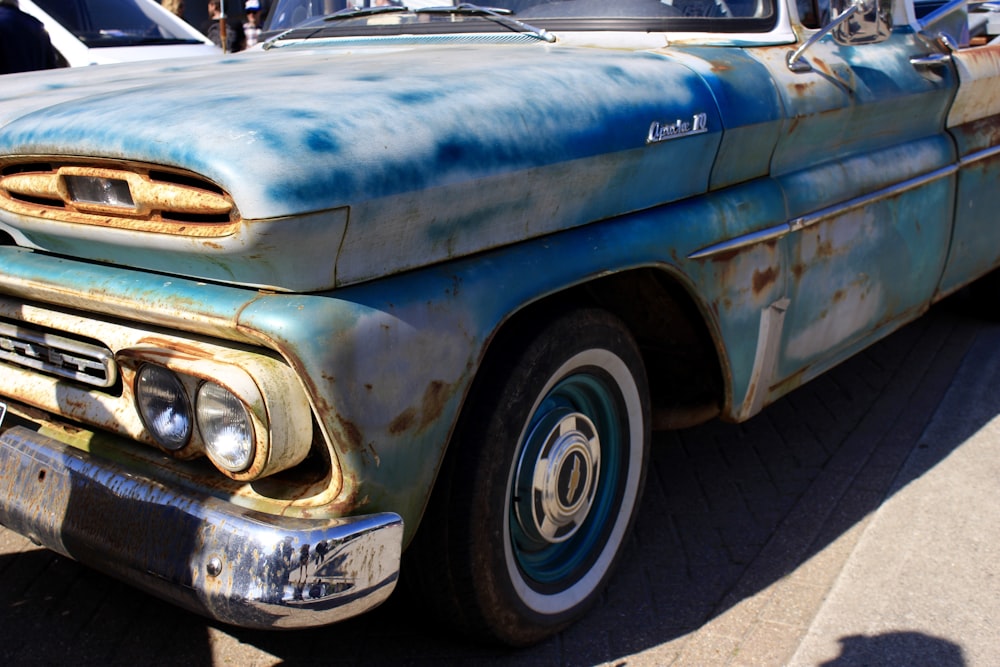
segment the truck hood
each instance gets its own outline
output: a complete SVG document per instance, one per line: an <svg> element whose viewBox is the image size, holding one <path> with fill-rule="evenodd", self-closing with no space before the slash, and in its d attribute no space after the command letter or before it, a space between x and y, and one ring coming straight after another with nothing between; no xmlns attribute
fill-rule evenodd
<svg viewBox="0 0 1000 667"><path fill-rule="evenodd" d="M282 290L321 290L386 275L652 206L705 191L722 129L715 101L703 78L665 55L552 46L548 44L347 48L318 44L313 48L282 49L171 64L145 63L8 76L0 87L0 165L39 158L108 161L175 168L205 177L233 199L240 222L219 238L89 225L0 210L0 226L20 245L96 260L186 276Z"/></svg>

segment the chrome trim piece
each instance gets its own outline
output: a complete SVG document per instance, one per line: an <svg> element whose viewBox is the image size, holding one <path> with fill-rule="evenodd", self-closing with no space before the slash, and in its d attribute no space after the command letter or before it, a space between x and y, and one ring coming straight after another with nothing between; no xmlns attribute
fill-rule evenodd
<svg viewBox="0 0 1000 667"><path fill-rule="evenodd" d="M934 69L947 66L951 60L951 56L947 54L936 53L933 53L922 56L909 58L911 65L918 69Z"/></svg>
<svg viewBox="0 0 1000 667"><path fill-rule="evenodd" d="M687 259L703 259L716 255L780 238L790 232L789 223L784 223L779 225L705 247L688 255Z"/></svg>
<svg viewBox="0 0 1000 667"><path fill-rule="evenodd" d="M960 168L968 167L978 161L1000 157L1000 146L993 146L964 156L960 161Z"/></svg>
<svg viewBox="0 0 1000 667"><path fill-rule="evenodd" d="M233 625L261 629L307 627L329 624L364 612L387 599L398 579L403 527L400 516L390 513L346 518L304 519L263 514L196 491L172 488L121 464L76 449L23 426L13 425L0 435L0 523L35 542L197 612Z"/></svg>
<svg viewBox="0 0 1000 667"><path fill-rule="evenodd" d="M117 382L117 367L110 351L102 347L34 330L0 321L0 360L31 368L100 388L109 388Z"/></svg>
<svg viewBox="0 0 1000 667"><path fill-rule="evenodd" d="M846 211L867 206L876 201L894 196L922 186L932 181L954 175L962 167L967 166L970 162L988 157L977 153L974 160L963 159L961 165L950 165L900 183L894 186L832 206L825 208L808 215L792 219L784 223L702 248L687 255L687 259L703 259L783 237L790 233L805 229ZM996 152L1000 149L989 149L981 153Z"/></svg>
<svg viewBox="0 0 1000 667"><path fill-rule="evenodd" d="M862 8L858 5L853 5L824 26L803 43L796 50L786 53L786 64L790 71L797 73L806 73L812 71L812 65L807 61L803 57L806 51Z"/></svg>
<svg viewBox="0 0 1000 667"><path fill-rule="evenodd" d="M779 348L785 317L790 301L787 297L783 297L762 310L760 319L757 344L749 386L739 414L742 421L760 412L768 395L774 376L779 354Z"/></svg>

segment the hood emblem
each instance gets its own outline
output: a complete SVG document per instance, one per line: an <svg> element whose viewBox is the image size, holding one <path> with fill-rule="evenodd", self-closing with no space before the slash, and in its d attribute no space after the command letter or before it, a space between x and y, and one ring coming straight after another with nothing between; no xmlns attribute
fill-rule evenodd
<svg viewBox="0 0 1000 667"><path fill-rule="evenodd" d="M647 144L657 143L671 139L708 132L708 113L700 112L695 114L688 120L680 119L670 122L653 121L650 125L646 141Z"/></svg>

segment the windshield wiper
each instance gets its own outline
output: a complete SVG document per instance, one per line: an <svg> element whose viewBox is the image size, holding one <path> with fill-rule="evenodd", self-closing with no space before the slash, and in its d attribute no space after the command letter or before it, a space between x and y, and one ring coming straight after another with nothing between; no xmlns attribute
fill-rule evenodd
<svg viewBox="0 0 1000 667"><path fill-rule="evenodd" d="M380 6L349 8L343 9L328 15L323 18L324 21L334 21L374 15L388 13L406 12L410 11L406 6L388 5L386 6Z"/></svg>
<svg viewBox="0 0 1000 667"><path fill-rule="evenodd" d="M308 27L315 27L319 21L334 21L388 13L411 12L429 14L443 14L473 16L485 18L551 43L556 41L556 37L546 30L535 27L513 18L511 9L482 6L470 3L462 3L455 6L441 6L412 9L405 6L394 5L351 8L345 8L317 20L291 27L266 40L262 45L263 50L269 50L280 40L294 31Z"/></svg>
<svg viewBox="0 0 1000 667"><path fill-rule="evenodd" d="M461 3L455 6L449 6L417 8L415 13L465 15L482 17L531 35L547 42L555 42L556 38L546 30L537 28L512 17L513 12L507 9L483 6L470 3Z"/></svg>
<svg viewBox="0 0 1000 667"><path fill-rule="evenodd" d="M382 6L346 8L314 20L294 25L266 40L262 45L263 50L268 50L286 36L297 30L310 27L316 28L317 23L342 20L388 13L406 12L411 11L404 6L390 5Z"/></svg>

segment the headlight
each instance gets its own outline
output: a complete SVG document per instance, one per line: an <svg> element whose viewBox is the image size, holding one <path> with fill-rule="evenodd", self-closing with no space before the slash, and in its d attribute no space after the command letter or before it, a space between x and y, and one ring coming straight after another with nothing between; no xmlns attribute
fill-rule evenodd
<svg viewBox="0 0 1000 667"><path fill-rule="evenodd" d="M174 351L146 347L118 353L117 358L127 372L122 376L133 383L136 406L149 438L177 459L188 460L207 455L218 471L234 480L245 482L259 479L296 466L308 456L314 440L312 414L308 399L293 370L280 360L257 354L209 348L201 355L178 354Z"/></svg>
<svg viewBox="0 0 1000 667"><path fill-rule="evenodd" d="M179 378L172 372L164 367L145 363L138 372L136 382L136 401L141 418L147 429L158 444L166 449L174 451L182 449L190 439L192 431L192 415L189 401Z"/></svg>
<svg viewBox="0 0 1000 667"><path fill-rule="evenodd" d="M196 401L196 418L206 453L216 466L234 473L239 473L248 469L255 458L256 448L253 425L250 415L243 402L226 388L211 382L204 382L198 390Z"/></svg>

